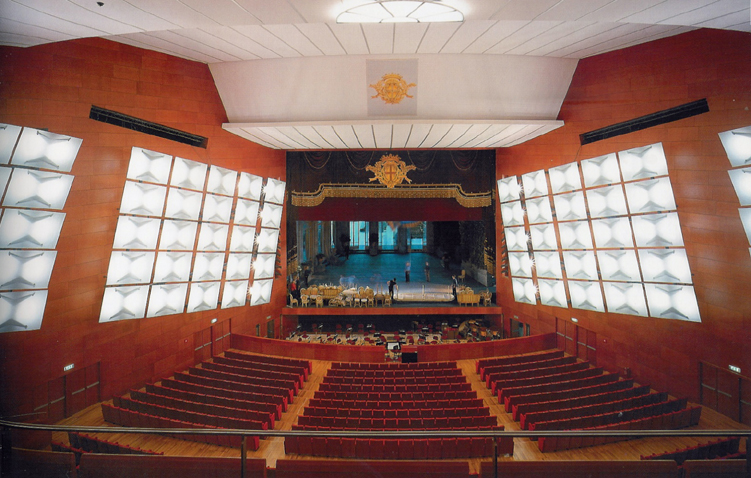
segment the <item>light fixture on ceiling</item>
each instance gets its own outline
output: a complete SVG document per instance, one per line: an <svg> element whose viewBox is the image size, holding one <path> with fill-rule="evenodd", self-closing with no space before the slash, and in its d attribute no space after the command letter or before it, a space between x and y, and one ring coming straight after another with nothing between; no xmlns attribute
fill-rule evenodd
<svg viewBox="0 0 751 478"><path fill-rule="evenodd" d="M380 0L359 5L348 9L337 16L337 23L414 23L437 22L464 22L464 15L455 8L438 1L392 0Z"/></svg>

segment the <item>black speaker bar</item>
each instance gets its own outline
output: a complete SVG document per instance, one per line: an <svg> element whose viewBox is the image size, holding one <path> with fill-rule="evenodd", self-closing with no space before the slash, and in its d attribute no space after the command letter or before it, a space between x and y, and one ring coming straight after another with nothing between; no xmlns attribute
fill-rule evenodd
<svg viewBox="0 0 751 478"><path fill-rule="evenodd" d="M706 98L696 101L626 121L588 132L580 135L580 141L581 145L587 144L617 136L642 130L651 127L672 122L690 117L709 112L708 104Z"/></svg>
<svg viewBox="0 0 751 478"><path fill-rule="evenodd" d="M208 138L182 131L162 125L92 105L90 112L89 118L98 121L170 140L189 145L203 148L207 147Z"/></svg>

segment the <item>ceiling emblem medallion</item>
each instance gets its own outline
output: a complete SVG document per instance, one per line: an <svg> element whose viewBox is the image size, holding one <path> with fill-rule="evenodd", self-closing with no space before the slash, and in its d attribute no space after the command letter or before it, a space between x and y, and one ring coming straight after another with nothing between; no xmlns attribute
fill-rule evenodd
<svg viewBox="0 0 751 478"><path fill-rule="evenodd" d="M407 166L405 162L398 156L394 155L384 155L374 166L366 165L366 170L373 172L376 176L368 180L372 182L377 180L389 188L394 188L394 186L400 184L405 180L411 184L411 180L407 176L407 172L417 169L414 165Z"/></svg>
<svg viewBox="0 0 751 478"><path fill-rule="evenodd" d="M400 74L394 73L390 73L382 76L380 80L374 84L368 85L376 90L376 94L370 98L376 98L380 97L386 104L399 104L405 98L413 98L413 96L408 94L408 89L417 86L415 83L407 83Z"/></svg>

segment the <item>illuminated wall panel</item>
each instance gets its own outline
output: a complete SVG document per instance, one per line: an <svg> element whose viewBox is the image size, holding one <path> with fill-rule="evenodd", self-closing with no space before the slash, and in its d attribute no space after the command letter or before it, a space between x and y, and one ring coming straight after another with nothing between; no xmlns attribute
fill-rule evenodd
<svg viewBox="0 0 751 478"><path fill-rule="evenodd" d="M182 313L185 307L185 301L188 284L185 283L181 284L164 284L152 285L150 292L147 317L154 317Z"/></svg>
<svg viewBox="0 0 751 478"><path fill-rule="evenodd" d="M227 280L234 280L249 279L250 277L252 261L252 254L236 253L230 253L227 264L226 275ZM273 265L271 273L273 277Z"/></svg>
<svg viewBox="0 0 751 478"><path fill-rule="evenodd" d="M532 262L527 252L515 253L517 252L509 252L509 262L511 275L515 277L532 277Z"/></svg>
<svg viewBox="0 0 751 478"><path fill-rule="evenodd" d="M242 198L260 201L263 190L263 178L258 176L243 172L244 173L240 173L240 179L238 183L238 196Z"/></svg>
<svg viewBox="0 0 751 478"><path fill-rule="evenodd" d="M632 217L633 230L637 246L641 248L652 247L683 246L683 240L678 215L673 212L665 214L654 214L635 216Z"/></svg>
<svg viewBox="0 0 751 478"><path fill-rule="evenodd" d="M221 309L244 306L246 304L248 291L248 280L242 281L227 281L224 285L224 291L222 297Z"/></svg>
<svg viewBox="0 0 751 478"><path fill-rule="evenodd" d="M641 278L635 250L629 249L627 250L597 250L597 256L602 279L608 281L621 281L640 282Z"/></svg>
<svg viewBox="0 0 751 478"><path fill-rule="evenodd" d="M266 185L264 188L264 201L279 204L284 204L284 199L286 184L285 182L276 180L272 178L268 178Z"/></svg>
<svg viewBox="0 0 751 478"><path fill-rule="evenodd" d="M162 216L167 188L162 186L127 181L124 190L120 210L120 214L129 214L145 216Z"/></svg>
<svg viewBox="0 0 751 478"><path fill-rule="evenodd" d="M0 164L10 164L11 155L21 132L22 127L18 126L0 123Z"/></svg>
<svg viewBox="0 0 751 478"><path fill-rule="evenodd" d="M117 249L155 249L157 244L161 222L159 219L131 216L120 216L118 219L113 247Z"/></svg>
<svg viewBox="0 0 751 478"><path fill-rule="evenodd" d="M622 185L614 185L586 191L587 202L589 207L590 216L593 218L598 218L625 215L628 213Z"/></svg>
<svg viewBox="0 0 751 478"><path fill-rule="evenodd" d="M81 139L30 128L24 128L12 159L10 165L45 169L57 171L70 172L82 142Z"/></svg>
<svg viewBox="0 0 751 478"><path fill-rule="evenodd" d="M536 298L537 289L532 279L518 278L512 278L512 284L514 297L517 302L528 303L533 305L537 303Z"/></svg>
<svg viewBox="0 0 751 478"><path fill-rule="evenodd" d="M751 207L746 207L751 205L751 168L742 168L751 164L751 126L724 132L719 134L720 139L726 152L732 167L741 169L732 169L728 171L732 183L742 208L738 208L743 227L746 233L749 243L751 243ZM751 254L751 247L748 252Z"/></svg>
<svg viewBox="0 0 751 478"><path fill-rule="evenodd" d="M553 197L556 210L557 218L560 221L578 220L587 219L587 214L583 192L579 191L557 195Z"/></svg>
<svg viewBox="0 0 751 478"><path fill-rule="evenodd" d="M530 237L525 234L525 238L531 237L532 247L533 250L557 250L557 242L554 224L541 224L539 225L534 225L530 226Z"/></svg>
<svg viewBox="0 0 751 478"><path fill-rule="evenodd" d="M549 170L552 193L555 194L578 190L582 188L581 183L581 178L579 172L578 163L570 163L568 164L556 167Z"/></svg>
<svg viewBox="0 0 751 478"><path fill-rule="evenodd" d="M52 249L56 247L59 236L65 217L65 213L35 210L13 209L7 209L0 220L0 248L5 249L17 248Z"/></svg>
<svg viewBox="0 0 751 478"><path fill-rule="evenodd" d="M2 206L9 207L62 210L65 204L73 181L73 175L17 168L13 169Z"/></svg>
<svg viewBox="0 0 751 478"><path fill-rule="evenodd" d="M56 251L30 250L0 250L0 263L4 266L0 268L0 291L9 291L27 289L44 289L48 288L56 257Z"/></svg>
<svg viewBox="0 0 751 478"><path fill-rule="evenodd" d="M266 304L270 302L273 282L272 280L255 280L250 290L250 305L252 306Z"/></svg>
<svg viewBox="0 0 751 478"><path fill-rule="evenodd" d="M505 227L524 225L524 212L520 200L501 204L501 210L502 220Z"/></svg>
<svg viewBox="0 0 751 478"><path fill-rule="evenodd" d="M535 251L534 254L534 264L536 271L538 277L547 278L562 279L561 259L558 251L547 252Z"/></svg>
<svg viewBox="0 0 751 478"><path fill-rule="evenodd" d="M597 264L595 258L595 253L592 251L564 251L563 255L568 279L598 280L597 269Z"/></svg>
<svg viewBox="0 0 751 478"><path fill-rule="evenodd" d="M528 219L530 224L535 224L552 222L552 213L550 203L550 199L546 196L526 200L527 213Z"/></svg>
<svg viewBox="0 0 751 478"><path fill-rule="evenodd" d="M568 307L564 283L562 280L552 280L538 279L540 301L542 305L555 306L564 308Z"/></svg>
<svg viewBox="0 0 751 478"><path fill-rule="evenodd" d="M524 194L526 198L531 198L545 195L546 197L548 193L547 179L546 178L545 171L542 170L522 175L522 183Z"/></svg>
<svg viewBox="0 0 751 478"><path fill-rule="evenodd" d="M568 286L571 298L571 305L573 308L580 309L592 310L601 312L605 311L602 294L600 287L600 282L568 281Z"/></svg>
<svg viewBox="0 0 751 478"><path fill-rule="evenodd" d="M575 222L558 223L561 241L561 245L564 250L571 249L591 249L593 246L589 222L585 221L579 221Z"/></svg>
<svg viewBox="0 0 751 478"><path fill-rule="evenodd" d="M262 253L275 253L277 249L278 240L279 236L279 230L271 229L261 229L261 230L256 239L257 247L258 245L257 252Z"/></svg>
<svg viewBox="0 0 751 478"><path fill-rule="evenodd" d="M663 318L679 319L697 322L701 321L695 292L692 286L660 284L645 284L648 305L651 316Z"/></svg>
<svg viewBox="0 0 751 478"><path fill-rule="evenodd" d="M617 183L621 181L617 160L615 153L611 153L597 158L588 159L581 162L582 171L584 179L584 183L587 188L603 185Z"/></svg>
<svg viewBox="0 0 751 478"><path fill-rule="evenodd" d="M170 183L171 186L202 191L206 180L207 165L202 163L176 157L174 163Z"/></svg>
<svg viewBox="0 0 751 478"><path fill-rule="evenodd" d="M505 178L497 181L499 196L499 201L503 203L520 199L521 186L516 176Z"/></svg>
<svg viewBox="0 0 751 478"><path fill-rule="evenodd" d="M207 310L212 310L218 308L218 301L221 283L219 282L202 282L198 283L190 283L190 292L187 311L189 313Z"/></svg>
<svg viewBox="0 0 751 478"><path fill-rule="evenodd" d="M633 242L631 225L627 217L618 217L614 218L600 219L591 221L596 246L599 248L610 248L633 247Z"/></svg>
<svg viewBox="0 0 751 478"><path fill-rule="evenodd" d="M528 236L523 226L521 227L511 227L505 228L506 246L509 251L528 251Z"/></svg>
<svg viewBox="0 0 751 478"><path fill-rule="evenodd" d="M48 290L37 290L33 291L0 292L0 333L20 331L39 330L41 327L48 294Z"/></svg>
<svg viewBox="0 0 751 478"><path fill-rule="evenodd" d="M628 283L604 282L605 297L608 305L608 311L615 313L643 316L648 316L643 285L639 283Z"/></svg>
<svg viewBox="0 0 751 478"><path fill-rule="evenodd" d="M145 315L149 287L145 285L141 286L115 287L105 288L103 302L99 321L100 323L120 320L137 319L143 318Z"/></svg>
<svg viewBox="0 0 751 478"><path fill-rule="evenodd" d="M668 175L667 162L661 142L651 145L618 152L623 180L627 182L634 180Z"/></svg>
<svg viewBox="0 0 751 478"><path fill-rule="evenodd" d="M171 156L165 154L134 147L131 152L131 156L126 177L131 180L151 182L166 185L169 177L172 159Z"/></svg>

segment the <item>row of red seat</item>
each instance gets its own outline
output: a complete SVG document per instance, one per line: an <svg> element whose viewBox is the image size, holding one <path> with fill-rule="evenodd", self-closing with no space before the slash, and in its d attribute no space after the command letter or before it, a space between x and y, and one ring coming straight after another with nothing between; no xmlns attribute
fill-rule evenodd
<svg viewBox="0 0 751 478"><path fill-rule="evenodd" d="M542 351L529 354L495 357L481 359L476 362L476 372L480 373L481 368L498 365L516 364L520 364L537 361L544 360L551 358L563 357L564 355L562 350L555 349L555 350Z"/></svg>
<svg viewBox="0 0 751 478"><path fill-rule="evenodd" d="M224 355L229 358L251 361L259 363L275 364L293 366L299 366L307 369L310 374L312 371L312 362L308 360L277 356L261 355L235 349L229 349L224 352Z"/></svg>
<svg viewBox="0 0 751 478"><path fill-rule="evenodd" d="M619 374L602 374L590 377L530 386L509 388L503 389L503 396L499 396L499 401L503 402L506 412L512 412L512 406L518 403L524 403L522 399L515 399L520 396L535 394L546 394L551 397L554 392L566 391L576 389L619 381Z"/></svg>
<svg viewBox="0 0 751 478"><path fill-rule="evenodd" d="M457 375L441 377L407 377L403 378L387 377L374 378L358 377L332 376L328 375L323 378L323 384L346 384L354 386L367 385L415 385L438 384L450 384L463 383L467 382L466 376L461 375Z"/></svg>
<svg viewBox="0 0 751 478"><path fill-rule="evenodd" d="M422 391L410 392L373 392L351 391L346 392L338 391L322 391L319 389L315 394L316 398L332 400L378 401L389 402L439 400L454 400L477 399L477 394L474 390L456 391L436 391L426 392Z"/></svg>
<svg viewBox="0 0 751 478"><path fill-rule="evenodd" d="M267 378L291 380L296 381L299 387L303 386L306 376L306 369L299 367L291 367L279 365L267 364L261 364L218 356L214 356L211 362L205 362L205 363L229 367L243 371L232 372L248 376L255 376Z"/></svg>
<svg viewBox="0 0 751 478"><path fill-rule="evenodd" d="M203 414L256 421L266 423L268 429L272 429L274 425L274 414L241 408L223 406L199 402L189 401L189 400L156 394L148 391L144 392L136 390L131 390L130 394L131 398L141 402Z"/></svg>
<svg viewBox="0 0 751 478"><path fill-rule="evenodd" d="M96 453L125 454L140 454L163 455L163 452L156 452L152 450L145 450L137 447L133 447L115 442L74 432L68 432L69 441L72 447L79 449L85 452Z"/></svg>
<svg viewBox="0 0 751 478"><path fill-rule="evenodd" d="M147 384L145 388L147 392L157 395L181 399L189 401L209 404L233 408L242 408L242 409L271 414L276 419L280 419L282 411L280 406L268 403L262 403L226 397L211 395L194 391L190 391L164 386Z"/></svg>
<svg viewBox="0 0 751 478"><path fill-rule="evenodd" d="M217 363L221 363L245 368L262 370L284 374L288 374L299 375L303 377L303 381L307 379L309 372L307 366L299 365L289 365L268 363L264 363L253 360L248 360L242 357L237 358L224 355L226 356L215 356L212 360Z"/></svg>
<svg viewBox="0 0 751 478"><path fill-rule="evenodd" d="M157 428L180 428L215 429L223 427L206 425L153 415L102 403L101 405L104 418L107 422L126 427ZM182 439L201 442L230 447L240 447L242 440L241 436L231 435L222 435L182 434L173 436L178 436ZM260 439L256 436L247 436L247 445L249 449L256 450L260 447Z"/></svg>
<svg viewBox="0 0 751 478"><path fill-rule="evenodd" d="M591 364L586 361L581 362L577 362L552 366L547 366L507 372L498 372L486 373L485 378L486 386L490 389L492 384L497 383L493 389L507 383L511 384L516 380L537 378L535 377L551 376L571 372L589 369Z"/></svg>
<svg viewBox="0 0 751 478"><path fill-rule="evenodd" d="M329 369L326 376L337 377L366 378L394 378L399 379L419 377L436 377L463 376L462 371L457 368L452 369L447 368L443 369L410 369L404 370L398 369L374 370L352 369Z"/></svg>
<svg viewBox="0 0 751 478"><path fill-rule="evenodd" d="M135 477L184 478L236 478L241 476L241 462L240 458L214 457L166 456L108 455L86 454L82 458L78 473L78 478L131 478ZM247 458L245 466L245 478L266 478L266 462L264 458Z"/></svg>
<svg viewBox="0 0 751 478"><path fill-rule="evenodd" d="M581 461L577 460L563 461L502 461L498 460L496 469L492 460L480 462L480 471L479 478L512 477L517 478L537 478L544 477L567 478L597 477L618 478L682 478L676 466L670 463L652 462L603 460L599 461Z"/></svg>
<svg viewBox="0 0 751 478"><path fill-rule="evenodd" d="M493 395L497 395L501 401L504 397L504 390L509 389L521 389L523 390L527 388L541 385L545 386L560 382L564 382L600 376L604 373L602 368L588 368L588 364L587 367L579 370L557 373L528 378L512 379L497 381L491 381L491 390Z"/></svg>
<svg viewBox="0 0 751 478"><path fill-rule="evenodd" d="M394 413L393 417L398 417L400 412L405 412L414 409L462 408L479 407L485 406L481 398L448 399L442 400L400 400L396 401L354 400L339 400L333 399L311 398L308 403L309 407L333 408L341 410L354 409L365 411L366 410L381 410Z"/></svg>
<svg viewBox="0 0 751 478"><path fill-rule="evenodd" d="M418 460L477 458L493 456L494 450L492 438L473 437L469 438L419 438L397 439L369 439L326 437L285 437L285 453L294 454L357 459ZM499 455L513 455L513 439L503 438L499 440Z"/></svg>
<svg viewBox="0 0 751 478"><path fill-rule="evenodd" d="M600 430L663 430L683 428L698 425L701 414L701 407L697 406L659 415L650 416L634 420L615 423L585 429ZM538 448L543 452L556 451L605 444L630 439L625 437L539 437L538 442Z"/></svg>
<svg viewBox="0 0 751 478"><path fill-rule="evenodd" d="M255 390L261 393L266 393L274 395L282 395L288 398L289 403L292 403L296 392L294 387L288 387L287 384L277 384L272 380L250 377L246 377L241 375L195 367L189 368L189 375L220 380L232 383L231 387L235 388L239 385L244 385L248 386L250 390Z"/></svg>
<svg viewBox="0 0 751 478"><path fill-rule="evenodd" d="M277 372L273 372L254 369L247 369L240 367L235 367L218 363L208 362L203 362L200 367L195 369L204 371L209 370L223 373L234 377L234 380L245 383L262 383L270 386L289 389L296 395L303 382L302 374L280 374Z"/></svg>
<svg viewBox="0 0 751 478"><path fill-rule="evenodd" d="M482 380L484 381L487 375L499 372L510 372L530 369L531 368L542 368L575 363L579 360L574 356L563 356L559 357L549 358L533 362L517 363L498 365L485 366L480 368L479 373Z"/></svg>
<svg viewBox="0 0 751 478"><path fill-rule="evenodd" d="M511 410L506 410L512 412L513 420L518 421L520 414L524 412L528 406L533 406L538 403L560 401L570 399L579 399L588 396L592 396L605 393L627 390L634 387L633 379L622 380L616 375L605 375L608 379L605 383L582 386L584 387L548 392L540 392L528 394L517 395L510 398Z"/></svg>
<svg viewBox="0 0 751 478"><path fill-rule="evenodd" d="M410 419L440 417L462 417L489 416L490 413L488 408L481 405L476 407L459 407L451 406L444 408L430 407L432 408L402 408L380 409L358 408L349 408L343 409L339 408L317 407L310 405L305 408L305 416L345 417L350 418L363 418Z"/></svg>
<svg viewBox="0 0 751 478"><path fill-rule="evenodd" d="M303 415L298 418L298 425L305 426L323 427L333 430L353 429L364 430L439 430L462 429L476 429L497 425L497 418L491 415L481 416L459 417L400 418L362 418L340 417L314 416Z"/></svg>
<svg viewBox="0 0 751 478"><path fill-rule="evenodd" d="M676 450L672 452L666 452L640 457L641 460L674 460L678 465L682 465L685 460L714 459L734 455L739 452L740 441L740 437L729 437L694 446Z"/></svg>
<svg viewBox="0 0 751 478"><path fill-rule="evenodd" d="M640 396L607 402L568 408L561 408L547 411L537 412L529 412L520 416L520 424L522 429L528 429L530 424L540 422L565 419L572 419L607 413L618 412L643 406L668 401L668 393L662 393L653 393Z"/></svg>
<svg viewBox="0 0 751 478"><path fill-rule="evenodd" d="M333 362L331 368L332 369L351 369L374 370L391 370L430 369L452 369L457 368L457 364L454 360L447 362L426 362L402 363L395 362L393 363L371 363L349 362Z"/></svg>
<svg viewBox="0 0 751 478"><path fill-rule="evenodd" d="M416 384L406 385L401 384L389 385L362 385L321 383L319 390L322 391L347 392L362 392L393 393L416 392L438 392L467 391L471 390L471 384L466 381L462 383L451 383L447 384L441 383Z"/></svg>
<svg viewBox="0 0 751 478"><path fill-rule="evenodd" d="M267 387L259 387L248 384L236 383L226 380L216 378L206 377L180 372L176 372L173 379L164 379L161 381L162 385L202 393L198 388L203 388L207 393L218 394L222 396L239 397L244 397L252 401L272 404L281 407L282 411L286 411L288 405L291 401L288 393L281 389L270 389Z"/></svg>

